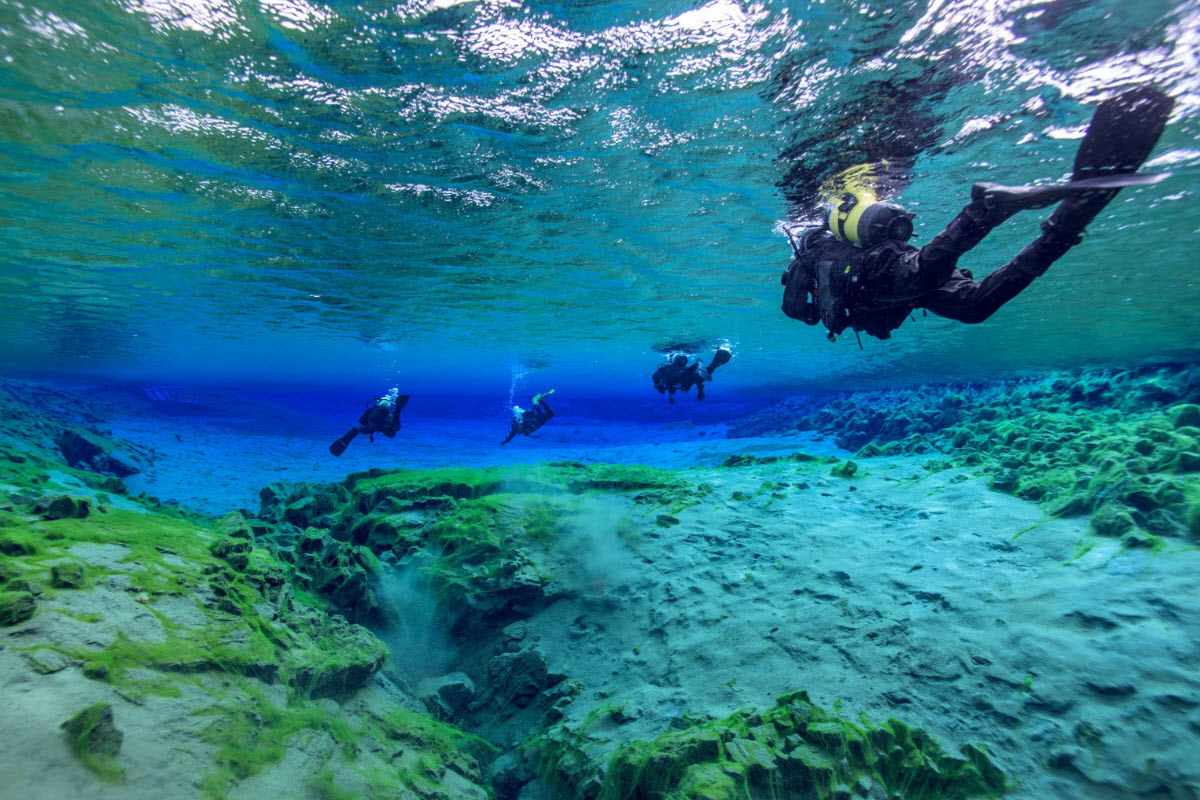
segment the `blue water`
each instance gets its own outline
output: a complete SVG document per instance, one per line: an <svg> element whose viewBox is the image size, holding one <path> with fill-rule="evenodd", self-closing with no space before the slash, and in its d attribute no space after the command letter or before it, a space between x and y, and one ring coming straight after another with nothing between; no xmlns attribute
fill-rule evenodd
<svg viewBox="0 0 1200 800"><path fill-rule="evenodd" d="M94 500L88 530L107 530L109 505L170 513L138 492L209 514L259 510L259 489L275 482L329 482L366 469L581 461L712 467L732 455L849 454L781 412L762 437L726 438L740 421L785 397L1163 363L1194 365L1200 355L1200 0L656 0L360 0L0 0L0 400L11 414L0 435L24 491L6 487L4 518L40 535L39 492L85 493ZM557 562L486 564L488 591L525 590L534 565L551 577L544 611L461 644L454 660L424 651L457 633L399 589L380 596L437 637L409 640L381 631L404 658L498 683L492 646L545 647L543 671L588 685L568 721L593 730L597 767L618 741L658 736L693 710L716 718L802 687L849 718L899 716L950 743L992 746L1020 797L1196 797L1194 542L1133 527L1192 507L1196 460L1186 407L1129 434L1117 408L1076 405L1044 430L1032 422L1027 464L1112 478L1113 498L1141 493L1136 509L1104 501L1111 534L993 489L1012 468L948 467L955 454L862 460L861 472L806 462L685 473L687 489L590 497L563 506L566 554ZM1172 173L1163 183L1123 191L1090 226L1085 241L986 322L972 326L918 313L887 341L825 334L782 315L780 275L792 256L785 231L814 222L834 176L861 163L881 164L883 193L915 212L915 244L927 243L969 199L970 184L1063 181L1097 104L1129 88L1151 84L1175 98L1174 113L1144 170ZM108 630L137 644L172 618L204 635L224 577L197 578L196 597L142 593L121 574L129 560L98 546L80 555L94 583L83 591L48 589L45 553L35 553L21 594L43 605L0 645L12 782L25 795L194 797L212 764L193 738L211 710L188 673L184 700L129 698L84 675L50 621L86 627L93 596L129 606ZM362 785L325 731L306 730L266 770L276 783L229 783L233 796L341 796ZM80 784L58 725L102 692L117 705L131 784ZM122 498L56 464L61 428L77 424L146 456ZM733 352L699 403L692 393L669 405L649 376L673 350L706 358L719 346ZM394 386L412 396L396 439L359 437L339 459L327 447L357 421L365 402ZM1037 234L1042 213L1026 211L1000 227L961 263L982 278ZM536 433L500 447L514 405L550 388L557 417ZM1057 462L1055 438L1105 422L1113 433L1094 463ZM1127 457L1134 485L1164 441L1179 450L1153 501L1112 470ZM363 771L412 755L407 741L380 749L355 721ZM421 569L423 554L387 542L378 581ZM510 752L535 723L505 702L496 741ZM301 533L287 523L257 543L287 550ZM1145 372L1145 404L1179 401ZM543 796L532 773L509 781L524 800ZM381 705L420 708L406 685ZM234 715L243 726L274 726L245 707ZM212 671L212 685L241 686L242 675ZM157 564L183 560L173 550L144 548ZM36 541L64 557L70 540Z"/></svg>
<svg viewBox="0 0 1200 800"><path fill-rule="evenodd" d="M821 2L499 3L111 2L39 1L0 7L0 283L0 372L201 385L284 384L315 387L404 385L407 392L507 397L515 381L547 382L570 394L629 396L645 392L661 352L728 345L735 354L713 391L756 393L996 376L1059 367L1192 360L1200 337L1200 283L1192 240L1197 228L1200 3L1192 2ZM971 181L1056 181L1068 174L1078 139L1098 100L1139 83L1158 85L1178 102L1150 166L1175 173L1161 185L1124 192L1090 228L1088 240L983 326L917 317L888 342L825 341L821 333L782 316L778 278L790 257L782 225L811 217L818 184L854 162L887 159L898 177L891 189L917 214L917 243L927 240L963 205ZM1024 213L1001 228L966 262L979 276L1003 262L1036 232L1037 213Z"/></svg>

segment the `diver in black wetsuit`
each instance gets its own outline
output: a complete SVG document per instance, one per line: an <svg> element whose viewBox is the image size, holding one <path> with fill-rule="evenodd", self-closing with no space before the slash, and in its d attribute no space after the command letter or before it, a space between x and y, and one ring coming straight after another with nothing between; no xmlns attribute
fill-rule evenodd
<svg viewBox="0 0 1200 800"><path fill-rule="evenodd" d="M409 395L399 395L397 388L392 388L383 396L367 403L367 408L360 416L358 425L351 429L342 437L332 443L328 449L333 455L340 456L355 437L360 434L368 434L373 443L375 433L380 433L392 439L401 427L400 413L409 399Z"/></svg>
<svg viewBox="0 0 1200 800"><path fill-rule="evenodd" d="M1050 265L1080 241L1085 228L1124 186L1153 184L1167 175L1135 175L1162 133L1174 101L1154 88L1140 87L1100 103L1077 153L1071 182L1063 185L1014 187L978 182L972 189L972 200L941 233L920 249L906 243L912 232L911 214L894 204L879 202L870 194L846 195L831 210L827 225L791 240L795 257L781 279L785 287L782 309L786 315L812 325L823 322L831 341L848 327L885 340L917 307L967 324L984 321L1046 271ZM980 281L956 265L959 257L974 248L996 226L1020 210L1045 207L1059 201L1059 206L1042 225L1042 233L1007 263Z"/></svg>
<svg viewBox="0 0 1200 800"><path fill-rule="evenodd" d="M655 389L661 394L667 393L671 404L676 391L688 392L694 384L697 388L697 399L701 401L705 399L704 382L712 380L712 373L720 366L730 361L732 357L728 350L718 349L707 366L702 366L699 359L688 365L688 355L681 353L670 355L668 363L661 366L652 374L652 381Z"/></svg>
<svg viewBox="0 0 1200 800"><path fill-rule="evenodd" d="M551 394L556 390L552 389L544 393L534 396L531 409L523 409L519 406L513 406L513 418L508 436L500 444L506 444L519 434L528 436L538 429L554 416L554 412L544 399Z"/></svg>

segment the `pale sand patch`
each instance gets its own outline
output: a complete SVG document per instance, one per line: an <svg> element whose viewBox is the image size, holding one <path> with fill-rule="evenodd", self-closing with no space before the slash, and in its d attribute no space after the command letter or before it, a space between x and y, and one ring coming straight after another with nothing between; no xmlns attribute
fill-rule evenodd
<svg viewBox="0 0 1200 800"><path fill-rule="evenodd" d="M582 530L572 534L593 543L596 563L582 596L560 602L529 620L552 669L582 680L589 689L568 713L577 723L599 705L617 706L639 718L623 724L603 719L591 731L618 741L654 736L684 712L722 716L744 706L770 706L778 694L802 688L827 707L837 701L852 718L862 711L878 724L893 715L929 731L953 751L961 743L986 743L1002 768L1021 783L1013 798L1092 797L1102 783L1119 793L1149 773L1142 785L1200 785L1197 730L1200 682L1195 670L1200 634L1200 594L1193 588L1200 552L1178 549L1158 556L1101 538L1079 559L1066 564L1090 538L1085 519L1050 520L1034 505L994 492L965 469L926 473L923 458L861 460L864 475L851 480L830 476L828 465L781 464L687 473L715 489L708 502L675 514L680 524L656 529L631 542ZM579 571L578 548L562 547L561 575ZM657 512L630 505L627 510L652 522ZM755 495L751 500L730 501L734 491ZM787 487L763 491L763 481Z"/></svg>
<svg viewBox="0 0 1200 800"><path fill-rule="evenodd" d="M131 703L112 687L85 677L74 665L48 675L34 674L11 644L0 651L0 693L4 698L4 714L0 716L0 752L4 753L4 786L1 796L31 800L60 800L64 798L129 799L183 798L200 796L199 779L211 766L211 747L198 737L198 731L207 721L191 712L212 701L199 687L183 685L181 698L144 697L139 704ZM76 760L59 725L80 710L102 700L113 704L115 726L125 735L117 761L126 770L127 780L118 784L101 783Z"/></svg>

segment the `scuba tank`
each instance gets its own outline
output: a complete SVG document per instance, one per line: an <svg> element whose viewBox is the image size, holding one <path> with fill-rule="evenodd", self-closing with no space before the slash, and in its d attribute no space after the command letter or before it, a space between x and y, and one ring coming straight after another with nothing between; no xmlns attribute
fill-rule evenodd
<svg viewBox="0 0 1200 800"><path fill-rule="evenodd" d="M828 221L830 230L835 237L862 248L868 248L889 240L905 242L913 235L912 214L899 205L880 201L871 192L844 193L839 200L831 203Z"/></svg>

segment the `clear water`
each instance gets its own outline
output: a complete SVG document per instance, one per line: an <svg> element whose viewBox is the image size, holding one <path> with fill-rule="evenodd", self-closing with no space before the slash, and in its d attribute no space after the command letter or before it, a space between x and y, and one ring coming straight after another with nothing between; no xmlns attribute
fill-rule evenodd
<svg viewBox="0 0 1200 800"><path fill-rule="evenodd" d="M23 495L0 485L3 525L42 491L92 491L59 469L53 443L62 425L80 423L143 450L149 464L127 487L206 513L258 507L258 489L275 481L328 481L374 467L522 465L564 460L711 467L732 455L848 454L815 434L726 439L729 424L787 394L1039 374L1050 369L1197 361L1200 350L1200 0L569 0L523 3L518 0L0 0L0 438L8 472L34 474ZM598 742L652 738L694 709L716 718L804 687L822 704L879 720L895 714L951 744L986 742L1015 780L1018 800L1198 796L1195 540L1125 542L990 488L986 474L923 457L871 461L853 485L808 462L700 472L706 484L677 498L584 498L565 517L552 571L573 594L526 621L553 668L590 687L571 713L576 724L605 704L636 697L643 717ZM919 313L889 340L837 340L782 315L780 274L791 258L784 228L812 220L821 185L845 167L886 159L894 197L916 212L916 243L936 235L982 180L1013 184L1064 179L1095 105L1123 89L1151 83L1177 100L1148 168L1172 172L1162 184L1124 191L1090 227L1086 240L986 323L970 326ZM64 660L33 673L28 651L67 643L47 621L65 617L61 591L0 646L0 754L0 797L198 797L205 779L226 787L195 735L206 707L117 701L131 783L98 788L68 761L59 725L96 696L98 684ZM424 668L489 673L474 642L441 659L452 626L434 615L432 600L398 580L380 596L435 635L421 640L381 630L412 679ZM691 394L672 407L651 389L650 373L676 348L706 355L718 345L733 351L700 405ZM300 739L262 774L229 789L232 797L315 796L329 769ZM357 441L338 459L326 449L390 385L414 396L396 440ZM134 641L163 609L196 616L195 597L149 598L98 581L72 598L111 597ZM962 263L980 277L1006 261L1039 230L1032 211L1005 223ZM556 420L502 448L511 405L554 386ZM1151 437L1079 464L1079 480L1163 439ZM509 751L528 733L520 717L504 718L490 734ZM425 555L395 550L381 576L411 576ZM1197 496L1194 470L1154 502ZM544 498L506 498L505 514ZM1030 439L1054 451L1050 427ZM141 505L93 491L100 504ZM1120 410L1105 411L1118 440ZM624 512L638 521L626 542Z"/></svg>
<svg viewBox="0 0 1200 800"><path fill-rule="evenodd" d="M642 394L661 351L728 344L737 356L713 388L735 398L810 386L833 388L1000 375L1053 367L1192 359L1200 338L1200 261L1194 252L1199 178L1200 3L1037 0L901 2L362 2L184 0L7 2L0 5L0 280L0 369L9 374L98 376L143 381L377 386L402 382L410 392L461 391L502 399L522 380L601 396ZM866 157L888 156L910 173L899 198L918 213L916 242L927 240L958 210L976 179L1015 183L1063 178L1094 104L1121 87L1154 82L1178 102L1151 164L1175 175L1158 186L1124 192L1091 227L1089 239L987 323L973 327L928 316L906 324L890 342L825 341L821 333L781 315L779 276L790 255L781 224L805 216L817 182ZM1025 213L999 229L967 263L979 276L1008 259L1036 231L1037 213Z"/></svg>

